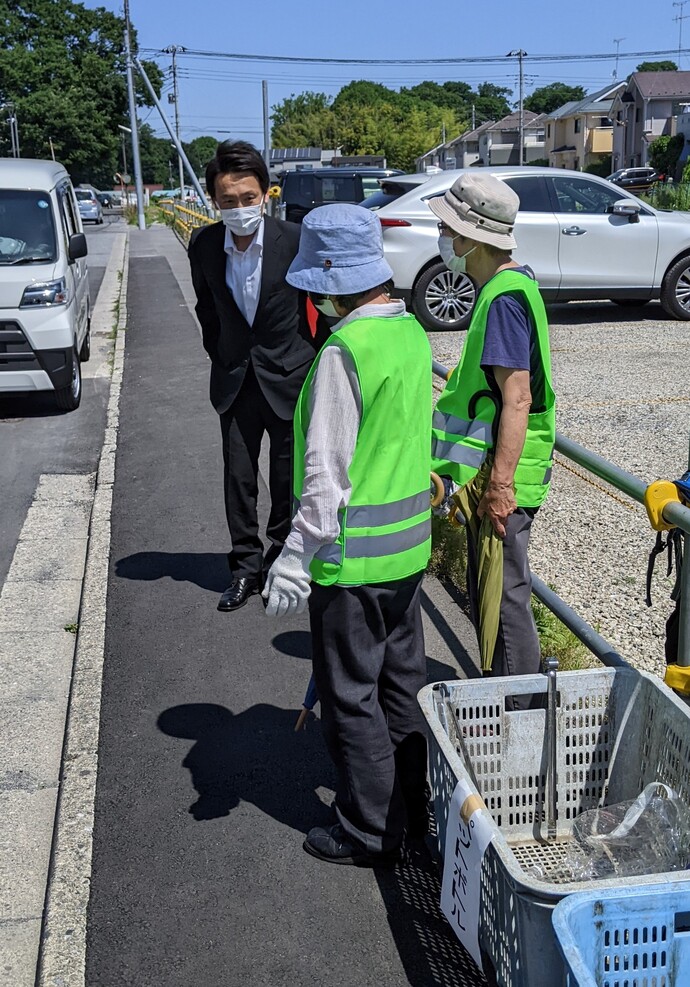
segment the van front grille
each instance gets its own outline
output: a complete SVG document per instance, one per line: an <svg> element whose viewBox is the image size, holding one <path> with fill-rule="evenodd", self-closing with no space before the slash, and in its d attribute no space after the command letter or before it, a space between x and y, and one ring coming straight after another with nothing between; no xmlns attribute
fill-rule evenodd
<svg viewBox="0 0 690 987"><path fill-rule="evenodd" d="M7 321L0 321L0 373L4 371L19 371L40 369L39 363L26 337L18 323Z"/></svg>

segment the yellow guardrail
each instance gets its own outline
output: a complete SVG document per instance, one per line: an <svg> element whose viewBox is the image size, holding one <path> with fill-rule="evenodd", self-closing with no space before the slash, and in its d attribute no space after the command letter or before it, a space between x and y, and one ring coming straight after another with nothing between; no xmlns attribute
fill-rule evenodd
<svg viewBox="0 0 690 987"><path fill-rule="evenodd" d="M169 199L161 199L156 202L157 206L167 213L172 216L174 228L188 241L193 230L213 223L217 220L208 216L205 211L192 206L180 204L177 200Z"/></svg>

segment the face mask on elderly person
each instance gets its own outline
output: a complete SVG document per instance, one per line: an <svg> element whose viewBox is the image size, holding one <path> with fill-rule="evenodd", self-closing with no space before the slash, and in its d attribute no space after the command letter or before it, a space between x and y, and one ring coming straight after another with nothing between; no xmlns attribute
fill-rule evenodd
<svg viewBox="0 0 690 987"><path fill-rule="evenodd" d="M340 318L340 317L336 310L333 302L331 298L327 296L311 294L309 296L315 308L321 313L327 317L332 318Z"/></svg>
<svg viewBox="0 0 690 987"><path fill-rule="evenodd" d="M438 246L441 257L446 267L454 273L464 273L466 269L466 258L476 249L476 245L461 256L456 255L454 251L454 237L449 237L441 234L438 240Z"/></svg>

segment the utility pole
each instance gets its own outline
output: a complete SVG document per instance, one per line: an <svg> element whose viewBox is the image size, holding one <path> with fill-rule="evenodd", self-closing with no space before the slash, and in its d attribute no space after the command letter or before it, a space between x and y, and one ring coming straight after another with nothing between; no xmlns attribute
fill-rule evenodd
<svg viewBox="0 0 690 987"><path fill-rule="evenodd" d="M177 69L176 58L177 54L186 52L186 47L175 45L171 45L161 50L165 53L171 54L172 58L173 94L168 96L169 102L173 102L175 107L175 130L177 137L179 143L180 141L179 108L179 94L177 76ZM184 170L182 158L178 155L178 165L180 188L180 197L184 201Z"/></svg>
<svg viewBox="0 0 690 987"><path fill-rule="evenodd" d="M270 173L270 141L269 118L268 84L267 80L262 80L263 117L264 147L264 158L267 168Z"/></svg>
<svg viewBox="0 0 690 987"><path fill-rule="evenodd" d="M54 161L56 160L55 155L54 145L53 142L52 137L49 137L49 143L51 154L52 160Z"/></svg>
<svg viewBox="0 0 690 987"><path fill-rule="evenodd" d="M619 53L620 43L626 38L616 38L612 40L616 45L616 55L615 66L613 72L613 79L617 80L618 75Z"/></svg>
<svg viewBox="0 0 690 987"><path fill-rule="evenodd" d="M475 104L473 103L471 107L471 129L473 132L476 128L476 119Z"/></svg>
<svg viewBox="0 0 690 987"><path fill-rule="evenodd" d="M680 13L673 19L679 22L678 63L678 68L680 68L680 62L682 46L682 23L689 15L684 15L684 7L689 0L680 0L680 2L676 2L674 1L672 6L680 8Z"/></svg>
<svg viewBox="0 0 690 987"><path fill-rule="evenodd" d="M137 123L136 104L134 91L133 70L133 63L131 51L130 30L129 0L124 0L125 28L124 34L129 111L131 132L134 172L137 203L138 228L143 231L146 227L144 208L144 196Z"/></svg>
<svg viewBox="0 0 690 987"><path fill-rule="evenodd" d="M524 166L524 86L523 59L527 56L527 52L522 49L513 50L508 53L508 57L518 57L519 63L519 165Z"/></svg>
<svg viewBox="0 0 690 987"><path fill-rule="evenodd" d="M16 109L13 103L9 102L1 105L1 108L8 112L7 122L10 129L11 155L14 158L20 158L18 131Z"/></svg>

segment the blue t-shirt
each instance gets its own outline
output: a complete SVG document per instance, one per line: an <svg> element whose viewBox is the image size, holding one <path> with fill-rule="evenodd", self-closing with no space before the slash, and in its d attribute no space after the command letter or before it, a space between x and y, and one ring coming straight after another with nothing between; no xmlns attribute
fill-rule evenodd
<svg viewBox="0 0 690 987"><path fill-rule="evenodd" d="M481 365L492 392L501 400L501 395L492 368L497 366L509 369L529 370L532 399L531 412L542 410L545 405L543 365L539 353L537 331L519 294L506 293L497 297L489 307ZM512 268L513 273L521 274L534 280L533 274L528 267Z"/></svg>

